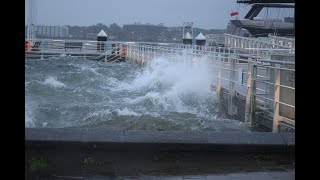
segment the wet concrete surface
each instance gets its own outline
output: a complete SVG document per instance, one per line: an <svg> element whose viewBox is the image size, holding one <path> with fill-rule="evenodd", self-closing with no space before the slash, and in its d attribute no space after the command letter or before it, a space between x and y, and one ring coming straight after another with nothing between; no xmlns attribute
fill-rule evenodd
<svg viewBox="0 0 320 180"><path fill-rule="evenodd" d="M295 159L295 139L294 134L250 133L236 133L194 132L190 133L186 132L144 131L115 131L99 129L92 130L86 129L73 129L69 128L59 129L37 129L27 128L25 144L25 179L32 179L227 179L294 179Z"/></svg>
<svg viewBox="0 0 320 180"><path fill-rule="evenodd" d="M25 175L26 179L119 179L275 179L294 179L294 175L295 163L294 154L282 153L268 153L220 152L184 152L180 151L176 152L168 151L127 151L118 152L98 150L96 151L82 149L76 150L62 150L58 147L55 149L26 149L25 158ZM35 166L35 160L42 159L42 162Z"/></svg>

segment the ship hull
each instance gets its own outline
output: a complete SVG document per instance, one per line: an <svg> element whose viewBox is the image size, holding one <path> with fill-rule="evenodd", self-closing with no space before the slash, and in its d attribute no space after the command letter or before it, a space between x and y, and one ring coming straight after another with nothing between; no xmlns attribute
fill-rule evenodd
<svg viewBox="0 0 320 180"><path fill-rule="evenodd" d="M275 21L261 21L242 19L244 20L231 20L231 23L237 27L243 28L249 31L249 33L253 36L259 36L259 37L263 36L267 36L270 34L274 34L282 36L294 36L295 33L294 28L294 23L283 22Z"/></svg>

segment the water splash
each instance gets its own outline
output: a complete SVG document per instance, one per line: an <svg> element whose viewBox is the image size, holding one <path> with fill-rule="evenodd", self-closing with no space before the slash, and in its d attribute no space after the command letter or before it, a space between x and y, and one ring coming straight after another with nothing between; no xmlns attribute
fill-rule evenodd
<svg viewBox="0 0 320 180"><path fill-rule="evenodd" d="M208 100L212 100L216 98L214 94L210 88L212 83L212 79L210 65L210 61L206 57L194 58L193 61L186 62L186 56L175 55L170 57L162 57L155 59L153 63L148 66L141 72L137 72L134 79L130 82L120 83L117 87L112 90L117 91L121 91L142 92L141 95L128 102L131 104L137 104L148 101L156 108L160 110L167 111L187 112L202 116L207 107ZM200 104L201 108L197 108Z"/></svg>
<svg viewBox="0 0 320 180"><path fill-rule="evenodd" d="M34 118L34 112L37 108L37 105L29 100L26 99L25 108L25 126L28 127L35 127Z"/></svg>
<svg viewBox="0 0 320 180"><path fill-rule="evenodd" d="M49 77L45 79L44 84L47 85L57 88L55 87L65 87L65 84L59 81L58 81L56 77Z"/></svg>

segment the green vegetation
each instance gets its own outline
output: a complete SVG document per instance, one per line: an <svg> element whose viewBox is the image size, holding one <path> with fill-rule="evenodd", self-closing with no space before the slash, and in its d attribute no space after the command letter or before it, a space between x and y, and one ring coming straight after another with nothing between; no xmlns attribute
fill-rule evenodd
<svg viewBox="0 0 320 180"><path fill-rule="evenodd" d="M103 162L93 157L87 157L83 159L82 164L89 166L98 166L103 164Z"/></svg>
<svg viewBox="0 0 320 180"><path fill-rule="evenodd" d="M45 158L41 157L35 157L31 158L28 162L29 168L34 171L36 170L43 169L47 168L48 166L48 162Z"/></svg>
<svg viewBox="0 0 320 180"><path fill-rule="evenodd" d="M254 156L254 159L258 161L272 161L274 158L273 159L272 155L265 154L262 154Z"/></svg>

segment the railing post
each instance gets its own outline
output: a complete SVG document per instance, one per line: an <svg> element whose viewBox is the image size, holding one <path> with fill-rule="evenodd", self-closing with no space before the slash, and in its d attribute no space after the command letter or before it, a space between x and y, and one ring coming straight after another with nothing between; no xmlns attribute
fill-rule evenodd
<svg viewBox="0 0 320 180"><path fill-rule="evenodd" d="M230 69L231 69L230 73L229 90L228 108L228 113L229 115L233 115L237 113L236 110L234 102L235 92L235 81L234 83L235 77L235 72L236 68L235 63L236 60L235 57L231 57L230 50L229 48L229 53L228 57L230 65Z"/></svg>
<svg viewBox="0 0 320 180"><path fill-rule="evenodd" d="M218 56L218 60L217 69L218 67L217 71L218 69L217 74L218 72L217 79L217 97L220 98L221 84L221 66L220 68L221 64L221 55L219 52Z"/></svg>
<svg viewBox="0 0 320 180"><path fill-rule="evenodd" d="M139 50L138 54L139 52L138 57L140 67L142 64L142 56L143 52L142 54L143 46L144 45L140 45Z"/></svg>
<svg viewBox="0 0 320 180"><path fill-rule="evenodd" d="M128 58L130 65L132 60L131 57L132 59L131 54L131 45L128 44L127 48L128 47L127 53L128 51Z"/></svg>
<svg viewBox="0 0 320 180"><path fill-rule="evenodd" d="M278 132L279 118L279 109L280 103L279 105L280 95L280 66L281 65L277 64L275 66L275 77L274 90L275 88L274 97L274 108L273 125L273 133L277 133Z"/></svg>
<svg viewBox="0 0 320 180"><path fill-rule="evenodd" d="M131 45L130 48L130 63L133 64L134 62L133 58L135 57L133 57L134 49L134 45Z"/></svg>
<svg viewBox="0 0 320 180"><path fill-rule="evenodd" d="M133 64L134 64L134 45L131 45L130 48L130 63Z"/></svg>
<svg viewBox="0 0 320 180"><path fill-rule="evenodd" d="M229 47L228 37L225 33L224 39L224 43Z"/></svg>
<svg viewBox="0 0 320 180"><path fill-rule="evenodd" d="M163 57L165 53L164 52L164 47L162 47L162 55Z"/></svg>
<svg viewBox="0 0 320 180"><path fill-rule="evenodd" d="M256 86L257 70L257 65L255 61L252 67L252 71L251 86L251 101L250 116L251 114L250 121L250 126L253 127L256 125L255 113L256 111Z"/></svg>
<svg viewBox="0 0 320 180"><path fill-rule="evenodd" d="M139 65L139 61L140 51L140 45L138 45L138 46L135 50L135 62L138 66Z"/></svg>
<svg viewBox="0 0 320 180"><path fill-rule="evenodd" d="M145 50L145 46L142 46L141 55L142 53L141 58L141 66L142 68L144 64Z"/></svg>
<svg viewBox="0 0 320 180"><path fill-rule="evenodd" d="M251 120L250 108L251 106L250 107L251 101L251 83L252 67L252 59L250 58L248 59L248 63L247 80L247 94L246 98L245 115L245 122L250 122Z"/></svg>
<svg viewBox="0 0 320 180"><path fill-rule="evenodd" d="M150 54L150 49L151 51L150 46L148 46L148 63L150 66L150 59L151 61Z"/></svg>
<svg viewBox="0 0 320 180"><path fill-rule="evenodd" d="M134 51L134 45L131 45L130 52L131 50L130 58L131 58L130 62L131 60L131 64L134 64L134 53L133 55Z"/></svg>
<svg viewBox="0 0 320 180"><path fill-rule="evenodd" d="M136 64L137 63L136 59L137 53L137 47L136 44L134 48L133 59L133 64Z"/></svg>
<svg viewBox="0 0 320 180"><path fill-rule="evenodd" d="M130 63L130 48L129 44L126 44L126 46L127 48L125 61Z"/></svg>
<svg viewBox="0 0 320 180"><path fill-rule="evenodd" d="M136 54L135 52L136 55L136 59L135 57L136 63L137 64L139 65L140 49L140 45L139 44L137 49L136 50Z"/></svg>
<svg viewBox="0 0 320 180"><path fill-rule="evenodd" d="M238 68L238 82L241 87L243 84L243 69L242 68Z"/></svg>
<svg viewBox="0 0 320 180"><path fill-rule="evenodd" d="M153 46L153 50L154 54L153 63L156 57L156 48L157 47Z"/></svg>
<svg viewBox="0 0 320 180"><path fill-rule="evenodd" d="M266 84L265 82L265 91L266 97L270 98L269 97L269 90L270 76L271 78L270 73L270 68L268 67L266 67L266 78L269 78L265 80ZM265 99L264 102L264 107L267 108L269 107L269 100Z"/></svg>

